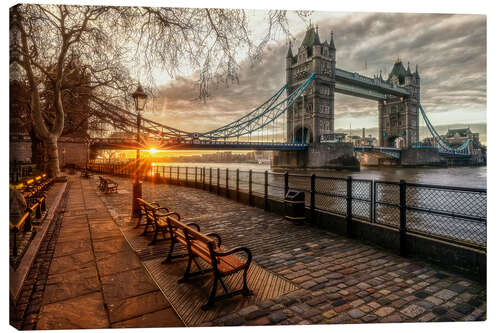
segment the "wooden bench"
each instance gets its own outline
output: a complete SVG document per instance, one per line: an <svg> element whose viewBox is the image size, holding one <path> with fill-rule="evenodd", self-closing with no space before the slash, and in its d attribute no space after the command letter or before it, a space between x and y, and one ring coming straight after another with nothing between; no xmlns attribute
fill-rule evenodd
<svg viewBox="0 0 500 333"><path fill-rule="evenodd" d="M91 178L92 176L91 172L89 171L91 170L85 169L81 169L80 174L81 177L86 178Z"/></svg>
<svg viewBox="0 0 500 333"><path fill-rule="evenodd" d="M101 176L99 176L99 181L98 188L101 192L108 193L113 193L113 192L117 193L118 188L118 184L112 180L108 178L105 178Z"/></svg>
<svg viewBox="0 0 500 333"><path fill-rule="evenodd" d="M163 263L169 263L174 257L180 257L172 255L176 243L182 244L187 250L188 261L185 273L183 277L177 282L181 283L186 281L192 277L208 273L213 273L213 283L208 302L202 306L202 310L207 310L218 300L228 298L240 294L247 296L252 294L247 285L247 274L252 258L251 251L245 247L237 247L227 251L221 250L221 237L215 233L204 234L183 223L172 216L167 216L166 219L171 240L171 246L167 257ZM238 290L229 292L221 278L232 275L243 270L243 279L242 288ZM202 269L197 261L197 257L210 265L209 269ZM219 282L224 290L224 294L217 296L216 294ZM246 261L235 255L238 251L246 254ZM192 262L194 262L199 270L191 273Z"/></svg>
<svg viewBox="0 0 500 333"><path fill-rule="evenodd" d="M136 198L140 209L140 215L137 223L135 228L140 228L138 227L144 226L144 230L140 235L145 235L149 232L154 232L154 236L152 241L151 241L150 245L154 245L156 243L158 235L161 232L164 240L169 240L170 238L165 235L165 232L168 232L168 226L165 217L170 215L174 215L180 220L181 218L179 214L175 212L171 212L168 208L160 206L157 202L153 202L149 203L141 198ZM197 228L199 231L199 226L193 223L192 222L193 227ZM145 223L141 223L143 217L145 217ZM152 228L152 230L148 231L148 228Z"/></svg>

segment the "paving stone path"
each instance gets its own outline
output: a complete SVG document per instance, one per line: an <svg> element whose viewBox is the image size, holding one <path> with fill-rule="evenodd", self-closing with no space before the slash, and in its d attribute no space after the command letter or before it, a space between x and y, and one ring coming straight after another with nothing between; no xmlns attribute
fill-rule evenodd
<svg viewBox="0 0 500 333"><path fill-rule="evenodd" d="M184 326L169 304L148 275L135 254L129 246L96 192L94 184L77 176L69 176L70 187L59 233L53 249L51 262L45 263L49 268L45 283L39 311L36 321L35 329L65 329L88 328L145 327Z"/></svg>
<svg viewBox="0 0 500 333"><path fill-rule="evenodd" d="M385 250L351 239L305 225L295 225L274 214L258 208L248 206L202 190L171 185L143 183L143 196L146 200L155 201L181 214L184 220L189 219L198 222L203 230L215 231L221 235L225 246L246 246L251 249L256 263L299 285L300 289L275 299L248 307L203 325L321 324L338 323L392 322L441 321L469 321L486 319L486 285L420 261L403 258ZM118 224L130 220L131 198L131 181L123 178L114 178L119 184L119 194L101 195L108 209Z"/></svg>

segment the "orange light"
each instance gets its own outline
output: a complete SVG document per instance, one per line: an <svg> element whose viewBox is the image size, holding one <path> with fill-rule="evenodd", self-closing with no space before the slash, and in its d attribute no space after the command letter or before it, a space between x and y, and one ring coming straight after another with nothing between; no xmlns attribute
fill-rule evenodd
<svg viewBox="0 0 500 333"><path fill-rule="evenodd" d="M155 148L150 148L149 151L150 154L154 154L158 152L159 151Z"/></svg>

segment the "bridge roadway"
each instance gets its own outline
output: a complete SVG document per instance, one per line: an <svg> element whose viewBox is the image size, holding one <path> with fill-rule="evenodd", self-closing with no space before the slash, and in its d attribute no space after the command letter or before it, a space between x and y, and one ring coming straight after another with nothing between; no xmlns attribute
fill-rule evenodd
<svg viewBox="0 0 500 333"><path fill-rule="evenodd" d="M145 142L139 145L136 139L118 138L95 138L91 140L91 146L95 148L102 149L129 150L134 150L138 148L143 149L148 149L152 148L164 150L265 150L302 151L308 149L308 144L267 142L248 142L226 141L198 140L181 140L173 141L151 140L144 140Z"/></svg>

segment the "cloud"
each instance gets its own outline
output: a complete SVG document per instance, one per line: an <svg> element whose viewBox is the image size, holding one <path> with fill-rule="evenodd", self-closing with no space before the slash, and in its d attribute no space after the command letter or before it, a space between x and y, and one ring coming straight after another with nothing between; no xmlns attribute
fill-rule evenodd
<svg viewBox="0 0 500 333"><path fill-rule="evenodd" d="M321 40L328 39L333 29L337 53L337 67L371 76L382 71L386 79L397 57L401 58L405 65L409 61L413 71L417 63L421 79L421 102L428 113L435 116L441 112L452 112L453 116L448 122L460 122L461 115L468 113L468 119L473 115L477 115L478 122L486 120L486 16L480 15L418 14L388 13L349 13L340 18L328 18L328 13L322 12L318 21ZM253 66L247 61L240 63L239 84L210 88L211 96L206 103L194 101L199 94L193 78L178 78L165 86L161 87L157 103L163 111L150 116L161 122L190 131L207 131L239 118L266 100L285 83L285 56L287 49L285 41L278 41L268 45L260 63ZM357 119L372 119L376 124L377 110L376 102L335 94L335 119L351 118L354 124ZM296 36L294 53L302 41L305 30Z"/></svg>

